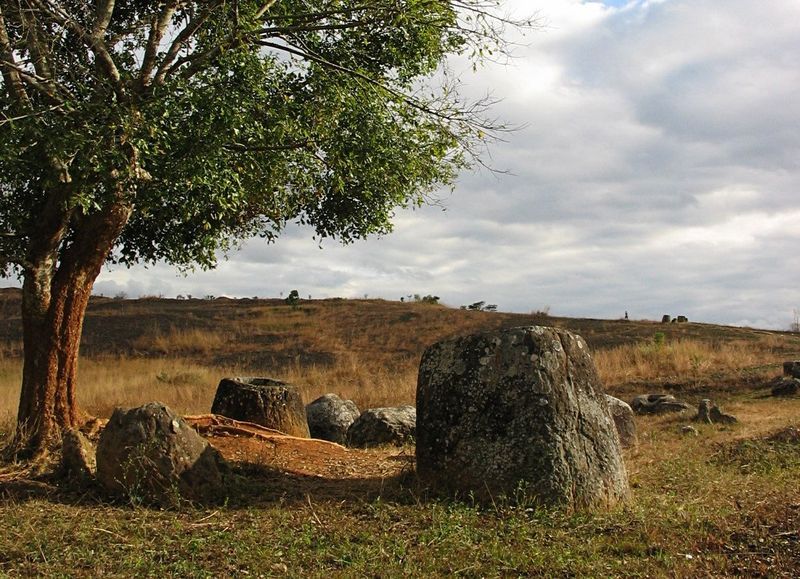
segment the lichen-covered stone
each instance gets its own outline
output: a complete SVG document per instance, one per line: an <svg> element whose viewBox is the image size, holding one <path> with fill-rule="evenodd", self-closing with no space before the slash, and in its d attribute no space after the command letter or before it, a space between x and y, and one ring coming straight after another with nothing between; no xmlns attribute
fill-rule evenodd
<svg viewBox="0 0 800 579"><path fill-rule="evenodd" d="M306 412L310 434L312 438L320 439L335 442L341 444L345 443L348 429L359 416L361 412L352 400L345 400L330 392L318 398L306 406Z"/></svg>
<svg viewBox="0 0 800 579"><path fill-rule="evenodd" d="M711 412L712 404L710 399L702 399L698 406L698 412L697 421L705 423L711 423Z"/></svg>
<svg viewBox="0 0 800 579"><path fill-rule="evenodd" d="M793 361L786 361L783 365L783 369L784 375L793 378L800 379L800 360Z"/></svg>
<svg viewBox="0 0 800 579"><path fill-rule="evenodd" d="M401 445L414 439L416 432L416 410L414 406L404 405L406 406L376 408L365 410L353 423L347 431L347 444L352 447L365 448L388 444Z"/></svg>
<svg viewBox="0 0 800 579"><path fill-rule="evenodd" d="M631 401L630 405L633 411L637 414L662 414L676 412L683 412L692 408L691 404L677 400L673 395L665 394L646 394L637 396Z"/></svg>
<svg viewBox="0 0 800 579"><path fill-rule="evenodd" d="M62 453L60 467L61 473L64 477L82 482L87 482L94 476L96 469L96 451L94 445L79 430L71 429L63 432L62 437Z"/></svg>
<svg viewBox="0 0 800 579"><path fill-rule="evenodd" d="M702 399L698 406L698 414L696 418L698 421L709 424L733 424L738 422L738 419L734 416L723 412L719 406L712 403L711 399Z"/></svg>
<svg viewBox="0 0 800 579"><path fill-rule="evenodd" d="M426 349L421 362L417 393L417 467L420 480L436 489L488 501L500 495L512 496L521 491L542 504L562 505L568 508L608 507L628 496L627 476L621 455L619 439L593 362L583 339L564 330L534 326L469 336L440 342Z"/></svg>
<svg viewBox="0 0 800 579"><path fill-rule="evenodd" d="M214 500L223 497L224 473L227 467L219 453L186 422L161 403L154 402L128 410L117 408L102 432L97 446L97 480L108 491L140 502L171 506L184 499L200 501Z"/></svg>
<svg viewBox="0 0 800 579"><path fill-rule="evenodd" d="M606 400L620 440L621 445L625 448L629 448L638 444L637 430L633 411L627 403L612 396L606 394Z"/></svg>
<svg viewBox="0 0 800 579"><path fill-rule="evenodd" d="M294 385L270 378L256 377L245 378L224 378L219 383L212 406L211 412L236 420L250 422L294 436L306 438L310 437L305 408L300 394Z"/></svg>
<svg viewBox="0 0 800 579"><path fill-rule="evenodd" d="M783 376L777 378L770 382L771 394L773 396L795 396L800 390L800 379Z"/></svg>

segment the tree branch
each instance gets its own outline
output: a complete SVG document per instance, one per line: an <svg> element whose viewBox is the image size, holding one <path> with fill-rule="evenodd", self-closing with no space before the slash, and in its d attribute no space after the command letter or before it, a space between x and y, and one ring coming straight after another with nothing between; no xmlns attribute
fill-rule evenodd
<svg viewBox="0 0 800 579"><path fill-rule="evenodd" d="M52 0L29 0L56 23L79 38L87 48L93 52L100 69L112 83L118 98L124 98L126 92L118 69L102 37L97 37L87 31L73 18L61 8ZM107 25L103 23L109 8L113 12L114 1L110 0L103 0L98 11L100 22L95 24L95 30L102 30L104 35Z"/></svg>
<svg viewBox="0 0 800 579"><path fill-rule="evenodd" d="M158 85L163 84L167 76L175 71L182 63L175 63L176 58L180 52L203 25L217 7L221 4L223 0L217 0L192 19L180 32L172 43L156 72L153 84Z"/></svg>
<svg viewBox="0 0 800 579"><path fill-rule="evenodd" d="M29 110L31 107L31 102L21 78L16 63L2 9L0 7L0 53L3 59L2 74L4 81L10 89L10 95L14 97L19 107L23 110Z"/></svg>
<svg viewBox="0 0 800 579"><path fill-rule="evenodd" d="M149 36L139 76L139 89L143 91L151 80L158 53L158 48L166 32L172 18L181 2L181 0L170 0L166 5L158 17L154 17Z"/></svg>

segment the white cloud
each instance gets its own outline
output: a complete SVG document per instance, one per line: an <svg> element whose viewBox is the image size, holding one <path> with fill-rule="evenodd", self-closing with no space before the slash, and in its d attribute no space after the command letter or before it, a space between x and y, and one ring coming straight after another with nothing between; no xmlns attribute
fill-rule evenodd
<svg viewBox="0 0 800 579"><path fill-rule="evenodd" d="M252 241L213 272L179 278L168 267L105 273L97 287L138 287L147 292L273 296L297 288L302 295L358 297L366 294L394 299L410 293L434 293L455 306L484 298L506 310L525 311L550 305L555 314L618 317L626 310L635 318L683 313L695 320L785 328L790 322L792 308L800 306L796 272L800 270L800 197L800 4L792 0L745 1L679 0L582 2L578 0L516 0L507 4L517 14L538 10L546 29L529 35L510 66L490 66L464 78L466 90L478 97L489 91L504 99L495 112L510 122L527 126L493 148L491 164L513 174L464 173L453 195L442 193L445 212L434 206L399 214L394 235L342 247L327 242L320 251L304 229L292 229L272 247Z"/></svg>

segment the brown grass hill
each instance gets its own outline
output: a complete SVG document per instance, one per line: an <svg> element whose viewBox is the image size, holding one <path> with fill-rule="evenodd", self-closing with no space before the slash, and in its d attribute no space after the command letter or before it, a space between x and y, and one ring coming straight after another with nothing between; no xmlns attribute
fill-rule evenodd
<svg viewBox="0 0 800 579"><path fill-rule="evenodd" d="M778 373L781 361L800 354L800 335L698 323L674 324L640 321L563 318L544 314L518 314L464 310L423 303L342 299L302 300L295 307L279 299L118 299L94 297L90 304L83 333L80 390L87 403L107 409L110 403L134 402L133 392L170 398L178 408L190 412L207 412L205 401L221 376L231 373L274 376L300 385L307 402L324 392L335 392L355 400L361 406L413 402L418 362L425 347L439 340L461 334L524 325L554 325L580 334L588 342L608 391L624 397L643 390L663 389L701 393L717 390L730 391L763 384L767 377ZM21 348L20 291L15 289L0 290L0 364L0 408L13 406ZM112 389L118 394L106 397L104 390Z"/></svg>

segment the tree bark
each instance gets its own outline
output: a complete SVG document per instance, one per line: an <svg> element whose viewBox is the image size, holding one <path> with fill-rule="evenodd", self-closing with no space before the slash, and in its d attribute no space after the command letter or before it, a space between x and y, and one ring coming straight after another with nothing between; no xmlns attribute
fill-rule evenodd
<svg viewBox="0 0 800 579"><path fill-rule="evenodd" d="M61 244L57 261L45 255L29 263L24 272L22 316L24 359L22 384L15 437L12 448L19 458L34 458L59 441L62 431L79 425L81 414L78 409L75 393L79 349L83 323L93 284L131 213L131 204L114 201L98 212L74 219L72 239Z"/></svg>

